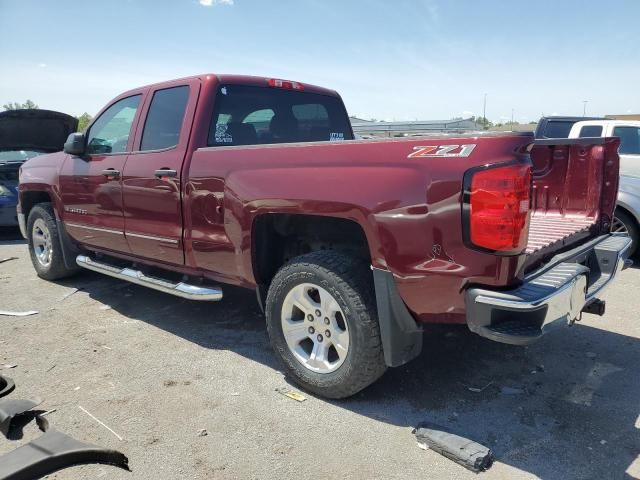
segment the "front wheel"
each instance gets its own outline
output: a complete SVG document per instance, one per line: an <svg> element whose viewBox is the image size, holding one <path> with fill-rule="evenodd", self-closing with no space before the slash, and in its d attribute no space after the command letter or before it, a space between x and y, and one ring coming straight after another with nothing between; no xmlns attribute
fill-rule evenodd
<svg viewBox="0 0 640 480"><path fill-rule="evenodd" d="M67 277L77 272L79 269L68 269L65 265L56 222L53 209L50 203L41 203L33 207L29 213L27 224L28 245L32 263L39 277L48 280L55 280Z"/></svg>
<svg viewBox="0 0 640 480"><path fill-rule="evenodd" d="M267 326L272 346L290 377L304 388L321 396L329 398L343 398L353 395L377 380L385 372L385 366L374 300L371 274L367 264L357 259L332 251L319 251L294 258L276 274L269 289L266 305Z"/></svg>

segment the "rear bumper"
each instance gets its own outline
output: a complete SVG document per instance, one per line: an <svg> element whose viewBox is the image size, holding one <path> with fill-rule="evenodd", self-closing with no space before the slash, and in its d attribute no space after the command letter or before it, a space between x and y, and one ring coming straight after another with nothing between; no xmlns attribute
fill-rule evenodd
<svg viewBox="0 0 640 480"><path fill-rule="evenodd" d="M526 345L540 338L544 333L546 326L553 321L562 319L571 322L577 318L584 309L593 303L614 278L625 266L631 241L627 235L609 234L597 238L572 250L558 255L541 269L528 275L522 285L516 289L499 291L473 287L467 290L465 298L468 326L473 332L495 341L517 345Z"/></svg>

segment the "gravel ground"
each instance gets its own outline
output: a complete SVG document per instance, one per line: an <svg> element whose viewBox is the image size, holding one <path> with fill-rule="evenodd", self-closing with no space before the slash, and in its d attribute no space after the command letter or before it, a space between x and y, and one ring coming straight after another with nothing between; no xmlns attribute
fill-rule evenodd
<svg viewBox="0 0 640 480"><path fill-rule="evenodd" d="M117 479L308 478L477 478L474 474L434 452L419 449L410 430L421 421L435 422L493 448L498 461L482 478L607 479L640 478L640 323L638 319L640 269L627 269L607 293L607 314L603 317L587 315L575 326L558 325L536 345L524 349L490 342L460 327L432 328L426 334L423 355L405 367L391 370L378 383L347 401L327 401L307 394L302 404L274 392L276 388L289 386L270 350L263 320L252 291L226 287L224 300L217 305L190 302L88 272L62 282L50 283L37 278L30 264L27 249L15 231L0 231L0 258L19 257L0 265L0 310L36 310L40 313L25 317L0 316L0 371L17 381L13 398L40 396L43 410L56 409L48 418L52 426L81 440L120 450L128 456L132 473L97 465L75 467L49 476L56 479L109 478ZM12 434L14 441L0 439L0 455L40 435L32 422ZM80 406L112 429L115 435L87 415ZM467 388L485 388L479 393Z"/></svg>

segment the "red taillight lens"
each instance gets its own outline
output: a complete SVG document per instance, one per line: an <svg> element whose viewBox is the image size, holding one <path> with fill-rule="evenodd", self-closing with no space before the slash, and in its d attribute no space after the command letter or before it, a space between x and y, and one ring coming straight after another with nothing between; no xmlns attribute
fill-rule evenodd
<svg viewBox="0 0 640 480"><path fill-rule="evenodd" d="M273 88L279 88L291 90L303 91L305 86L297 82L287 80L275 79L267 79L268 85Z"/></svg>
<svg viewBox="0 0 640 480"><path fill-rule="evenodd" d="M468 203L469 240L474 245L481 248L505 253L517 253L526 247L528 232L531 189L531 165L517 164L476 171L472 175L470 183L467 187L469 192Z"/></svg>

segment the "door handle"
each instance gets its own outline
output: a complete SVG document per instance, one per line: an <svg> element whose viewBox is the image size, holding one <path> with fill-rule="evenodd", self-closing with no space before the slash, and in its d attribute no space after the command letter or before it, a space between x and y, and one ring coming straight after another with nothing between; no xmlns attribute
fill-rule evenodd
<svg viewBox="0 0 640 480"><path fill-rule="evenodd" d="M112 168L108 168L110 169L103 170L102 175L103 175L108 178L119 178L120 176L120 171Z"/></svg>
<svg viewBox="0 0 640 480"><path fill-rule="evenodd" d="M177 175L177 171L172 169L167 168L163 168L155 171L154 175L159 178L170 177L176 177Z"/></svg>

